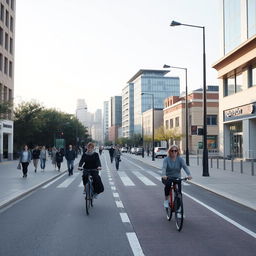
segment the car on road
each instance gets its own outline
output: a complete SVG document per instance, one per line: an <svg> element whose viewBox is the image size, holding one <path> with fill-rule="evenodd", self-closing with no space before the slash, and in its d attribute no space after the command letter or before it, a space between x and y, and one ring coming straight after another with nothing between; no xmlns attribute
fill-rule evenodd
<svg viewBox="0 0 256 256"><path fill-rule="evenodd" d="M131 154L135 154L136 149L137 148L133 147L131 149Z"/></svg>
<svg viewBox="0 0 256 256"><path fill-rule="evenodd" d="M127 153L128 151L126 147L122 147L121 150L122 153Z"/></svg>
<svg viewBox="0 0 256 256"><path fill-rule="evenodd" d="M156 158L161 157L163 158L167 156L167 148L163 147L155 147L154 152L155 159Z"/></svg>
<svg viewBox="0 0 256 256"><path fill-rule="evenodd" d="M144 148L139 147L137 149L136 147L135 154L136 155L142 155L143 149Z"/></svg>

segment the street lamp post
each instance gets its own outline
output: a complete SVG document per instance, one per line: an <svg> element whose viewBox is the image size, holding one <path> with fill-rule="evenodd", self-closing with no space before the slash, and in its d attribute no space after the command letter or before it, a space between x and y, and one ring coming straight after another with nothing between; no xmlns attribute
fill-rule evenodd
<svg viewBox="0 0 256 256"><path fill-rule="evenodd" d="M152 161L155 161L154 150L154 94L148 93L141 93L141 95L150 95L152 98Z"/></svg>
<svg viewBox="0 0 256 256"><path fill-rule="evenodd" d="M179 25L185 26L198 28L203 29L203 174L201 175L205 176L209 176L208 158L207 139L207 117L206 92L206 63L205 44L205 27L203 26L199 26L187 24L184 24L176 21L172 21L170 25L171 26L181 26Z"/></svg>
<svg viewBox="0 0 256 256"><path fill-rule="evenodd" d="M185 127L186 141L186 163L189 167L189 154L188 137L188 97L187 80L187 68L172 66L171 66L164 64L163 68L168 68L181 69L185 71L185 121L186 129Z"/></svg>

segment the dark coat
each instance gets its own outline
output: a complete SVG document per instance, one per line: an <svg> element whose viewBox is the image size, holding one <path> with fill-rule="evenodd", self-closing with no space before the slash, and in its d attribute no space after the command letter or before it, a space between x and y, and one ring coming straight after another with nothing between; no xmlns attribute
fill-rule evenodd
<svg viewBox="0 0 256 256"><path fill-rule="evenodd" d="M66 160L68 161L75 160L76 156L75 150L71 149L73 150L68 150L70 149L66 150L65 155Z"/></svg>
<svg viewBox="0 0 256 256"><path fill-rule="evenodd" d="M82 165L84 169L98 169L96 168L101 167L101 164L99 156L97 152L93 152L93 154L84 153L81 158L81 159L79 163L79 167L82 167Z"/></svg>

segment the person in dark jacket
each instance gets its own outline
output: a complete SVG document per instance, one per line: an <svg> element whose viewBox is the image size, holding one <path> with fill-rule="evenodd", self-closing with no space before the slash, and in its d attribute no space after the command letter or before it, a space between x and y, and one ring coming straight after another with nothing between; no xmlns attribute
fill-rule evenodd
<svg viewBox="0 0 256 256"><path fill-rule="evenodd" d="M32 152L32 156L33 164L35 168L35 170L33 171L37 172L37 169L40 155L40 151L39 146L35 146L35 147Z"/></svg>
<svg viewBox="0 0 256 256"><path fill-rule="evenodd" d="M23 178L26 177L27 177L28 167L29 164L32 158L32 154L31 153L28 149L28 147L26 144L20 154L19 162L21 163L22 167L23 174Z"/></svg>
<svg viewBox="0 0 256 256"><path fill-rule="evenodd" d="M94 145L91 141L87 146L87 151L83 154L79 163L79 165L78 169L82 169L83 167L83 173L82 177L84 186L84 190L85 192L85 187L88 181L88 177L89 171L92 176L93 180L94 196L95 197L100 193L104 191L104 187L102 183L101 179L99 175L99 170L101 170L101 164L100 159L98 153L94 151Z"/></svg>
<svg viewBox="0 0 256 256"><path fill-rule="evenodd" d="M72 175L73 175L74 161L76 157L75 149L74 151L72 145L69 145L69 147L67 151L66 149L65 156L65 157L67 161L68 170L69 176Z"/></svg>
<svg viewBox="0 0 256 256"><path fill-rule="evenodd" d="M63 161L63 152L60 150L62 149L56 151L55 159L56 157L56 162L58 170L59 171L60 171L61 165L61 164Z"/></svg>
<svg viewBox="0 0 256 256"><path fill-rule="evenodd" d="M115 149L114 148L112 145L111 148L110 147L109 152L111 163L113 162L114 154Z"/></svg>

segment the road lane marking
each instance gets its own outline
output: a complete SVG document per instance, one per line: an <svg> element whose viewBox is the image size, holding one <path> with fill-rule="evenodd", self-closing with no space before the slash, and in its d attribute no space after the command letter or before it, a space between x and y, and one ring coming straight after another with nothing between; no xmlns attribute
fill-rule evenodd
<svg viewBox="0 0 256 256"><path fill-rule="evenodd" d="M125 186L135 186L135 185L132 181L127 175L125 172L121 171L118 172L120 178Z"/></svg>
<svg viewBox="0 0 256 256"><path fill-rule="evenodd" d="M123 201L115 201L117 208L124 208L124 206L122 202Z"/></svg>
<svg viewBox="0 0 256 256"><path fill-rule="evenodd" d="M58 186L56 187L59 188L67 188L76 178L77 177L72 177L71 179L70 177L68 178Z"/></svg>
<svg viewBox="0 0 256 256"><path fill-rule="evenodd" d="M119 194L117 193L113 193L113 197L118 198L119 196Z"/></svg>
<svg viewBox="0 0 256 256"><path fill-rule="evenodd" d="M256 238L256 233L246 228L233 220L228 217L224 215L218 211L202 202L195 198L184 192L181 192L185 195L199 204L203 206L217 215L233 225L239 229L250 235L255 238Z"/></svg>
<svg viewBox="0 0 256 256"><path fill-rule="evenodd" d="M144 254L141 247L137 237L135 233L133 232L127 232L126 234L134 256L144 256Z"/></svg>
<svg viewBox="0 0 256 256"><path fill-rule="evenodd" d="M109 182L110 185L114 185L114 182L110 181Z"/></svg>
<svg viewBox="0 0 256 256"><path fill-rule="evenodd" d="M146 170L144 168L140 166L125 158L125 160L129 162L135 166L142 170Z"/></svg>
<svg viewBox="0 0 256 256"><path fill-rule="evenodd" d="M127 214L128 213L120 213L120 216L123 223L130 223L130 220Z"/></svg>
<svg viewBox="0 0 256 256"><path fill-rule="evenodd" d="M115 186L111 186L112 191L113 190L116 190L116 187Z"/></svg>
<svg viewBox="0 0 256 256"><path fill-rule="evenodd" d="M43 186L42 189L44 189L48 187L54 183L61 178L62 178L65 173L63 173L63 174L54 180Z"/></svg>
<svg viewBox="0 0 256 256"><path fill-rule="evenodd" d="M152 181L143 175L139 172L137 171L133 171L133 172L138 178L139 179L146 185L149 186L156 186L156 184L152 182Z"/></svg>
<svg viewBox="0 0 256 256"><path fill-rule="evenodd" d="M84 187L83 182L82 180L79 185L79 187Z"/></svg>
<svg viewBox="0 0 256 256"><path fill-rule="evenodd" d="M155 178L160 181L161 181L161 176L158 174L152 171L147 171L147 173L148 173Z"/></svg>

